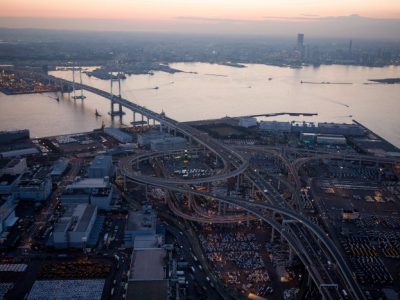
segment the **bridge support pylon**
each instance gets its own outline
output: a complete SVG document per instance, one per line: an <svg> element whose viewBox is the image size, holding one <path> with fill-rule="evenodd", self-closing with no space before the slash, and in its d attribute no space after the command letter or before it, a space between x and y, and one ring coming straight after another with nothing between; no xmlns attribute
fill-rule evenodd
<svg viewBox="0 0 400 300"><path fill-rule="evenodd" d="M119 75L118 73L117 78L112 78L110 82L110 95L111 105L109 114L113 119L115 116L119 116L122 120L122 116L125 115L125 112L123 112L121 104L116 102L116 99L121 99L121 84L120 73ZM113 92L113 84L114 82L118 82L118 95L114 95ZM116 111L115 108L115 104L118 104L118 108Z"/></svg>
<svg viewBox="0 0 400 300"><path fill-rule="evenodd" d="M132 111L133 115L133 119L131 123L134 128L136 125L136 112L134 111Z"/></svg>
<svg viewBox="0 0 400 300"><path fill-rule="evenodd" d="M71 97L75 100L80 99L80 100L84 100L86 97L85 95L84 97L82 85L83 84L82 79L82 67L79 67L79 77L80 91L81 91L79 96L76 95L75 75L75 65L73 65L72 72L73 82L72 87L73 85L73 97Z"/></svg>

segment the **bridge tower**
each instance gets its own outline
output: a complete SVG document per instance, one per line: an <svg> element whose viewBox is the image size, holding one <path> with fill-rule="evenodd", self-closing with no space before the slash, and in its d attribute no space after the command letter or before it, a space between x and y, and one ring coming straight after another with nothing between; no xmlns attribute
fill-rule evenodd
<svg viewBox="0 0 400 300"><path fill-rule="evenodd" d="M83 100L87 97L83 95L83 87L80 88L81 92L79 96L76 95L75 75L75 63L72 68L72 73L73 85L72 83L73 91L73 97L72 97L74 100L79 99ZM82 68L82 67L79 67L79 82L82 87Z"/></svg>
<svg viewBox="0 0 400 300"><path fill-rule="evenodd" d="M110 83L110 92L111 108L109 114L113 119L114 117L115 116L119 116L122 120L122 116L126 113L122 111L122 106L121 104L116 102L116 99L121 99L121 77L119 72L116 77L112 76ZM118 87L118 95L113 95L113 90L114 82L117 83ZM115 110L115 104L118 104L118 110Z"/></svg>
<svg viewBox="0 0 400 300"><path fill-rule="evenodd" d="M85 96L84 96L83 92L83 88L79 89L81 90L80 96L78 96L79 99L83 100L87 97ZM82 87L82 67L79 68L80 86L81 85Z"/></svg>
<svg viewBox="0 0 400 300"><path fill-rule="evenodd" d="M75 82L75 65L73 65L72 70L72 77L73 81L72 85L73 93L73 97L71 97L75 100L76 99L76 95Z"/></svg>

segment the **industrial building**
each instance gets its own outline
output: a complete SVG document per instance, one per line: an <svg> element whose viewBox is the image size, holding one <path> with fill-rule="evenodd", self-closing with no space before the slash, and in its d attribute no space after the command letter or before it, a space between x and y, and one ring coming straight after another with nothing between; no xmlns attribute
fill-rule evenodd
<svg viewBox="0 0 400 300"><path fill-rule="evenodd" d="M181 137L163 137L165 138L156 139L152 140L150 144L150 149L154 151L165 151L178 150L182 150L187 148L187 142L185 138Z"/></svg>
<svg viewBox="0 0 400 300"><path fill-rule="evenodd" d="M308 122L302 121L304 122L292 122L291 127L291 132L296 133L317 133L318 131L318 124L317 124L313 122Z"/></svg>
<svg viewBox="0 0 400 300"><path fill-rule="evenodd" d="M28 129L22 129L24 130L6 131L0 131L0 145L12 144L13 143L18 142L16 141L26 140L30 138L30 133Z"/></svg>
<svg viewBox="0 0 400 300"><path fill-rule="evenodd" d="M104 129L104 132L118 141L118 142L123 143L131 143L133 140L133 136L128 133L125 132L120 129L112 127L109 127Z"/></svg>
<svg viewBox="0 0 400 300"><path fill-rule="evenodd" d="M114 175L114 168L113 164L112 157L108 155L99 155L95 157L95 158L91 163L88 169L87 170L87 176L90 178L103 178L107 176L110 177Z"/></svg>
<svg viewBox="0 0 400 300"><path fill-rule="evenodd" d="M40 167L42 168L32 170L23 174L20 179L17 185L13 190L13 194L16 199L22 200L41 201L45 201L50 195L52 191L52 180L50 176L50 169L46 167Z"/></svg>
<svg viewBox="0 0 400 300"><path fill-rule="evenodd" d="M111 208L113 197L113 190L108 177L102 178L92 178L82 179L79 177L77 177L72 184L68 185L61 196L61 202L64 204L91 204L96 206L100 209L106 210L110 210Z"/></svg>
<svg viewBox="0 0 400 300"><path fill-rule="evenodd" d="M1 234L8 228L14 225L17 220L16 216L15 215L15 209L16 205L13 197L11 196L2 196L4 197L0 197L0 234Z"/></svg>
<svg viewBox="0 0 400 300"><path fill-rule="evenodd" d="M149 206L145 206L139 211L130 211L128 217L125 229L125 245L129 247L133 247L134 251L132 252L128 282L127 299L168 299L169 282L166 278L165 265L166 250L160 246L164 243L162 234L157 234L157 230L156 221L157 217L155 211Z"/></svg>
<svg viewBox="0 0 400 300"><path fill-rule="evenodd" d="M317 135L316 140L317 144L326 145L344 145L347 143L346 138L342 135Z"/></svg>
<svg viewBox="0 0 400 300"><path fill-rule="evenodd" d="M320 145L346 145L347 141L345 137L342 135L324 135L312 133L301 133L300 136L300 141L304 143L305 144L314 144L316 143Z"/></svg>
<svg viewBox="0 0 400 300"><path fill-rule="evenodd" d="M316 135L317 136L315 133L301 133L300 136L300 141L301 141L306 144L311 144L315 143L316 139Z"/></svg>
<svg viewBox="0 0 400 300"><path fill-rule="evenodd" d="M360 126L356 124L348 124L328 123L302 122L294 121L290 122L272 121L261 121L259 127L260 131L275 132L283 132L287 133L291 132L296 133L308 133L323 134L334 135L357 136L362 136L365 134L364 129Z"/></svg>
<svg viewBox="0 0 400 300"><path fill-rule="evenodd" d="M151 248L160 246L162 243L162 237L157 235L156 230L156 214L153 209L149 206L145 206L141 211L129 211L129 213L125 229L125 245L129 247L140 248Z"/></svg>
<svg viewBox="0 0 400 300"><path fill-rule="evenodd" d="M40 153L38 149L34 147L28 147L30 148L26 148L13 150L8 151L0 152L0 157L7 158L24 156L28 156Z"/></svg>
<svg viewBox="0 0 400 300"><path fill-rule="evenodd" d="M257 126L257 119L252 117L241 117L243 118L239 118L239 126L247 128L255 126Z"/></svg>
<svg viewBox="0 0 400 300"><path fill-rule="evenodd" d="M318 133L323 134L341 135L350 136L363 136L365 133L364 129L360 126L356 124L349 124L327 123L318 123Z"/></svg>
<svg viewBox="0 0 400 300"><path fill-rule="evenodd" d="M399 157L400 153L399 149L388 142L372 135L365 137L353 137L349 138L349 141L356 150L365 153L378 156L384 156Z"/></svg>
<svg viewBox="0 0 400 300"><path fill-rule="evenodd" d="M0 195L12 194L17 200L23 200L44 201L49 197L52 191L52 181L48 171L50 171L48 167L37 168L27 171L26 158L20 159L13 159L1 170L0 183Z"/></svg>
<svg viewBox="0 0 400 300"><path fill-rule="evenodd" d="M0 169L0 176L5 175L3 174L14 175L18 175L23 173L27 170L27 166L26 159L24 158L14 158L16 159L11 159L4 167Z"/></svg>
<svg viewBox="0 0 400 300"><path fill-rule="evenodd" d="M260 131L270 132L283 133L290 133L291 131L291 126L292 126L290 122L270 121L261 121L259 127Z"/></svg>
<svg viewBox="0 0 400 300"><path fill-rule="evenodd" d="M61 157L53 164L51 173L50 174L53 180L56 180L62 177L63 173L64 174L68 167L69 163L69 159Z"/></svg>
<svg viewBox="0 0 400 300"><path fill-rule="evenodd" d="M139 299L143 300L162 299L168 300L169 280L166 279L165 264L166 250L162 248L154 248L150 249L134 250L131 257L130 274L128 280L127 299Z"/></svg>
<svg viewBox="0 0 400 300"><path fill-rule="evenodd" d="M70 247L79 248L85 247L96 219L97 215L97 207L89 204L76 204L74 205L65 205L65 212L55 225L53 232L53 240L55 248L66 248Z"/></svg>
<svg viewBox="0 0 400 300"><path fill-rule="evenodd" d="M145 147L150 146L150 145L153 140L157 140L162 139L168 136L166 133L155 131L151 131L141 134L139 134L137 138L137 142L140 147Z"/></svg>
<svg viewBox="0 0 400 300"><path fill-rule="evenodd" d="M19 183L22 176L23 175L12 175L7 174L0 176L0 195L8 195L12 193L15 189Z"/></svg>

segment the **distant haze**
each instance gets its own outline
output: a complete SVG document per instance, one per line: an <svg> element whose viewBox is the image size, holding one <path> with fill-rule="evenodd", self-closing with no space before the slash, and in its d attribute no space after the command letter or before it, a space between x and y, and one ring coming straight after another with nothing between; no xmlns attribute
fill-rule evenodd
<svg viewBox="0 0 400 300"><path fill-rule="evenodd" d="M146 31L167 32L262 35L291 36L298 32L304 32L306 36L323 37L361 38L400 40L400 0L334 0L172 0L60 0L56 1L44 0L0 0L0 27L83 30L116 31Z"/></svg>

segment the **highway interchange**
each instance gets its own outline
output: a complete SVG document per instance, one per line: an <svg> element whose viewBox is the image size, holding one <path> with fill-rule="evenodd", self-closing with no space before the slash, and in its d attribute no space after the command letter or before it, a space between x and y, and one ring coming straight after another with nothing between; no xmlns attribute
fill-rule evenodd
<svg viewBox="0 0 400 300"><path fill-rule="evenodd" d="M148 119L157 121L161 130L174 130L188 139L191 144L205 149L217 157L223 164L223 169L211 176L204 178L188 179L145 176L133 171L133 166L139 163L139 160L150 160L154 153L126 159L120 163L120 169L125 178L133 181L139 184L161 188L169 191L182 193L194 196L210 198L239 207L267 223L284 237L302 261L319 290L324 299L343 299L342 289L345 289L352 299L366 299L364 294L342 254L325 231L305 217L298 202L289 203L280 197L271 195L273 188L258 174L249 168L249 163L238 147L229 147L201 132L187 125L167 117L164 113L157 113L121 97L112 95L105 91L86 85L76 84L78 88L82 88L112 101L136 113L144 115ZM212 183L240 177L241 175L250 180L265 199L264 203L240 200L235 197L222 196L190 188L191 185ZM292 191L297 202L300 198L298 171L303 164L315 159L367 160L376 161L393 162L393 159L365 156L343 155L328 153L310 153L311 156L291 162L285 158L279 149L263 149L276 154L285 164L294 181ZM202 216L188 215L180 211L178 207L173 207L174 213L181 217L194 221L202 221ZM219 216L213 222L226 221ZM276 220L275 216L282 216L283 222ZM335 268L329 268L328 262L333 262ZM246 149L256 151L260 150L255 147ZM72 84L68 81L61 80L66 84ZM237 222L237 218L228 221Z"/></svg>

